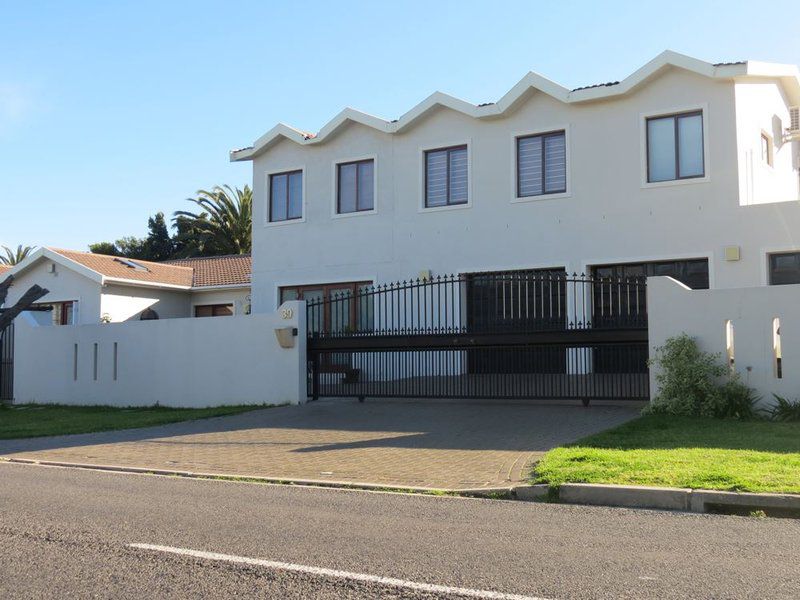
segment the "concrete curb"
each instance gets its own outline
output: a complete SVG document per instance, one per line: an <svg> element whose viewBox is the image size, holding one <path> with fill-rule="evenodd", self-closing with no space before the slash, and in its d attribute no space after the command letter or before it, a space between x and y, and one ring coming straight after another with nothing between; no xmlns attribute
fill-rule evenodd
<svg viewBox="0 0 800 600"><path fill-rule="evenodd" d="M667 510L702 513L723 511L748 510L763 510L769 514L800 514L800 495L790 494L754 493L639 486L567 483L559 486L557 497L560 502L578 504ZM530 495L530 499L538 499L549 492L532 491L526 492L516 487L515 492L518 499L527 500L526 494Z"/></svg>
<svg viewBox="0 0 800 600"><path fill-rule="evenodd" d="M423 494L428 495L450 495L473 496L511 496L515 488L510 487L472 488L439 488L390 484L380 484L352 481L338 481L260 476L241 474L224 474L112 465L101 465L86 463L77 463L20 458L0 457L0 461L9 463L80 469L135 474L148 474L196 479L207 479L259 483L279 485L290 485L357 490Z"/></svg>
<svg viewBox="0 0 800 600"><path fill-rule="evenodd" d="M0 462L134 474L148 474L196 479L202 479L282 485L290 485L364 491L474 497L511 498L522 501L541 501L548 498L565 503L604 506L655 509L701 513L727 508L747 510L765 510L774 514L789 513L800 513L800 495L735 492L673 488L595 484L561 484L557 493L547 484L540 484L509 487L444 489L439 488L358 482L269 477L248 475L209 473L150 468L40 460L23 458L0 457Z"/></svg>

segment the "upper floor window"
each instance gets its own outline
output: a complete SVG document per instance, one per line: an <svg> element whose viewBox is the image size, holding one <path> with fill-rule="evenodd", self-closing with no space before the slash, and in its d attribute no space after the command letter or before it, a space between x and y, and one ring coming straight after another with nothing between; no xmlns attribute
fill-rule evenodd
<svg viewBox="0 0 800 600"><path fill-rule="evenodd" d="M278 222L302 218L302 198L303 174L301 170L279 173L270 175L269 216L269 222Z"/></svg>
<svg viewBox="0 0 800 600"><path fill-rule="evenodd" d="M704 158L703 117L702 110L692 112L648 118L646 122L647 128L647 182L658 182L703 177L705 173Z"/></svg>
<svg viewBox="0 0 800 600"><path fill-rule="evenodd" d="M374 160L371 159L339 164L337 166L337 213L342 214L374 210Z"/></svg>
<svg viewBox="0 0 800 600"><path fill-rule="evenodd" d="M772 140L768 134L762 133L761 136L761 158L763 163L769 166L773 166L773 145Z"/></svg>
<svg viewBox="0 0 800 600"><path fill-rule="evenodd" d="M800 284L800 252L791 252L789 253L778 253L769 255L769 285Z"/></svg>
<svg viewBox="0 0 800 600"><path fill-rule="evenodd" d="M544 134L521 137L517 138L517 198L566 192L566 138L564 130Z"/></svg>
<svg viewBox="0 0 800 600"><path fill-rule="evenodd" d="M468 152L466 144L447 148L425 151L425 204L427 208L466 204L468 200Z"/></svg>

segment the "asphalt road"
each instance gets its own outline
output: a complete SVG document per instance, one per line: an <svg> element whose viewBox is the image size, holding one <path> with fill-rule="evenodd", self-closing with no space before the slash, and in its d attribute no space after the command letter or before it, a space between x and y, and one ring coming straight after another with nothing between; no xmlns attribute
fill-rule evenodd
<svg viewBox="0 0 800 600"><path fill-rule="evenodd" d="M476 590L543 598L794 598L800 593L800 521L765 519L347 491L121 474L0 463L0 598L172 597L355 598L441 598L482 597ZM156 550L131 544L164 546Z"/></svg>

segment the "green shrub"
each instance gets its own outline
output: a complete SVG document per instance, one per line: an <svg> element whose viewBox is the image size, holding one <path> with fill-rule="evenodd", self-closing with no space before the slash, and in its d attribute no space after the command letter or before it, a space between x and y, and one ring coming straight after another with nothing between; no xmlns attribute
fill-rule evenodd
<svg viewBox="0 0 800 600"><path fill-rule="evenodd" d="M791 401L774 393L773 395L776 399L776 403L769 412L770 418L775 421L784 422L800 422L800 401L795 400Z"/></svg>
<svg viewBox="0 0 800 600"><path fill-rule="evenodd" d="M741 382L737 375L735 375L717 387L716 393L715 404L711 413L704 416L744 420L754 419L762 416L756 406L760 398L756 395L754 390Z"/></svg>
<svg viewBox="0 0 800 600"><path fill-rule="evenodd" d="M720 361L718 356L700 350L695 340L685 333L668 339L663 346L656 349L655 359L650 362L661 368L656 377L659 387L659 393L644 411L649 413L721 418L749 419L758 416L756 406L758 399L753 390L741 382L736 374L731 375L728 370Z"/></svg>

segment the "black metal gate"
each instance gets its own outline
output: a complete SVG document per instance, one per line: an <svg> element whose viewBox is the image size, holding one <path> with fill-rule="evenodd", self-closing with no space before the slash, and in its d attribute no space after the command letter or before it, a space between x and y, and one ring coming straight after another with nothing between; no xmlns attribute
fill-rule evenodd
<svg viewBox="0 0 800 600"><path fill-rule="evenodd" d="M13 382L14 360L14 326L13 323L0 333L0 403L13 401Z"/></svg>
<svg viewBox="0 0 800 600"><path fill-rule="evenodd" d="M596 279L552 270L535 270L453 275L368 287L307 303L309 378L309 397L394 397L580 399L587 403L592 399L646 400L649 396L647 350L646 280L641 278Z"/></svg>

